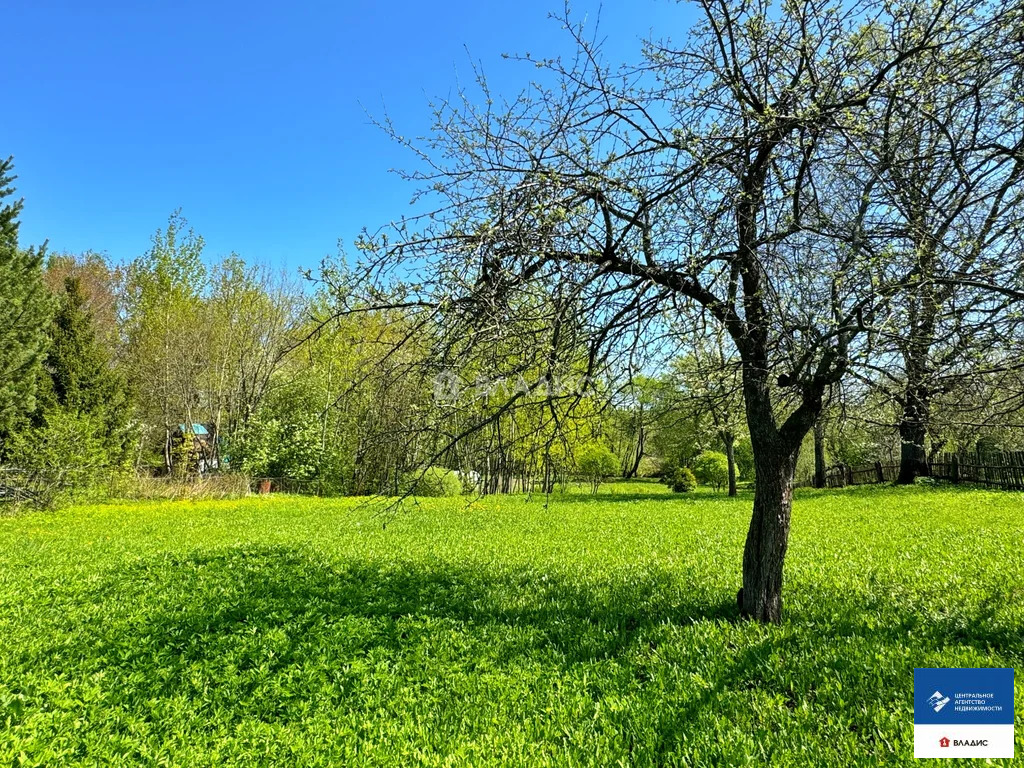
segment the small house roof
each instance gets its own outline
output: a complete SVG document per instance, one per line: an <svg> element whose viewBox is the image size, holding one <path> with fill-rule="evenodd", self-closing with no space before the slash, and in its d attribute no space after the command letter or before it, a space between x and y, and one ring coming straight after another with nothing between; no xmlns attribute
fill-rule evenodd
<svg viewBox="0 0 1024 768"><path fill-rule="evenodd" d="M209 435L208 430L202 424L192 423L190 432L195 435ZM189 431L184 423L179 424L179 431L183 434Z"/></svg>

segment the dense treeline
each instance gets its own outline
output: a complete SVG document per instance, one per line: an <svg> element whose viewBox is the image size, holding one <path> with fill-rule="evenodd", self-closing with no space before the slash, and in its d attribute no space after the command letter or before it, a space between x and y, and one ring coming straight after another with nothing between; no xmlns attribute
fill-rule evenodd
<svg viewBox="0 0 1024 768"><path fill-rule="evenodd" d="M130 263L114 264L98 253L54 254L17 244L19 202L8 202L0 214L3 231L3 379L0 425L3 464L32 473L67 494L82 497L123 491L126 476L162 476L186 480L214 472L288 478L324 494L400 493L403 478L433 465L454 469L476 492L549 491L572 475L586 475L597 446L612 458L601 475L672 477L678 468L723 461L722 486L730 491L755 478L752 447L745 423L739 362L722 332L697 322L665 329L663 366L643 373L588 366L587 351L570 329L560 328L561 343L578 347L558 370L540 368L528 350L546 333L540 309L519 319L520 327L487 326L489 358L465 353L462 368L450 367L464 341L447 337L442 319L422 317L401 304L375 308L355 298L353 273L327 267L319 279L295 280L235 255L211 261L201 239L178 212L154 235L150 249ZM1011 343L973 349L974 359L956 376L956 385L935 392L924 444L928 451L1020 449L1023 383ZM893 393L905 380L895 365L880 383L866 375L834 389L800 458L802 476L814 473L814 462L857 464L900 459L905 401ZM12 162L3 163L3 198L13 194ZM528 384L540 373L547 378L542 391Z"/></svg>
<svg viewBox="0 0 1024 768"><path fill-rule="evenodd" d="M939 451L1020 449L1024 408L1022 231L1024 195L1019 51L1002 34L1020 15L1008 6L965 1L962 8L911 4L870 22L809 1L774 20L761 6L737 6L734 20L720 27L713 7L684 52L650 43L646 64L663 77L663 88L628 86L597 64L601 55L566 18L586 66L579 72L552 60L541 66L574 88L561 107L555 93L461 124L452 105L440 106L437 146L459 145L454 167L436 166L431 188L451 203L426 229L360 240L356 266L330 261L301 281L233 255L213 260L181 214L175 212L138 259L116 264L99 254L55 254L19 243L12 159L0 165L0 461L54 488L80 495L109 493L134 476L193 478L214 473L289 478L321 493L400 493L429 466L451 469L476 492L549 491L572 475L676 476L684 466L718 478L730 494L757 475L755 455L783 461L780 494L793 475L823 477L827 464L900 463L899 481L912 482ZM686 129L657 127L654 110L690 117ZM793 70L790 86L766 75L758 60ZM786 48L785 39L802 34L821 51ZM729 140L699 128L710 121L732 126ZM697 90L689 78L707 69L712 80ZM748 54L733 64L724 42ZM837 51L857 66L835 69ZM553 147L541 161L527 147ZM595 155L597 135L611 154ZM513 140L522 120L534 127Z"/></svg>

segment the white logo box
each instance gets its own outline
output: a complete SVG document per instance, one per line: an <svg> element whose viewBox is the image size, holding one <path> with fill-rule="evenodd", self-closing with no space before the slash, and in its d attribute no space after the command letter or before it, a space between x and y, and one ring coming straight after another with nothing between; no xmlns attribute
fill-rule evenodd
<svg viewBox="0 0 1024 768"><path fill-rule="evenodd" d="M1003 724L973 724L953 725L931 724L914 724L914 758L1014 758L1014 726ZM957 742L975 742L978 746L957 746ZM949 738L949 746L941 747L941 740ZM988 742L982 746L980 742Z"/></svg>

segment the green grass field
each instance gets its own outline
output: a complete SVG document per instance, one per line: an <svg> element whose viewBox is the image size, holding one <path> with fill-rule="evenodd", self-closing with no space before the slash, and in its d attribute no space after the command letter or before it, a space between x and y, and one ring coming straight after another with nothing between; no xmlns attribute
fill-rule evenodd
<svg viewBox="0 0 1024 768"><path fill-rule="evenodd" d="M783 624L772 628L736 620L735 596L751 497L670 496L655 484L619 485L553 501L519 498L426 501L387 519L354 501L277 497L215 502L96 506L0 519L0 765L562 766L763 765L834 766L910 763L912 756L912 678L914 666L1021 666L1024 650L1024 496L1015 493L914 487L800 493L795 505ZM1024 728L1017 726L1017 755L1024 755Z"/></svg>

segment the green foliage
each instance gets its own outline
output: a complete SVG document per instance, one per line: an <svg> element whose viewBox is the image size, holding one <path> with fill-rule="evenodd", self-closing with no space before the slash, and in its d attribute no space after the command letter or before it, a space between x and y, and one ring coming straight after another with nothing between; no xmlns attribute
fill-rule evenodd
<svg viewBox="0 0 1024 768"><path fill-rule="evenodd" d="M99 429L105 445L106 463L117 466L124 458L130 442L128 426L132 411L123 380L115 367L108 351L98 340L93 318L86 308L86 300L79 278L70 276L65 279L64 290L58 298L56 310L49 329L50 345L46 355L40 399L46 412L62 409L73 415L89 416Z"/></svg>
<svg viewBox="0 0 1024 768"><path fill-rule="evenodd" d="M603 480L616 474L620 471L620 461L605 444L594 442L582 446L578 451L576 457L576 466L581 475L591 483L592 489L595 493Z"/></svg>
<svg viewBox="0 0 1024 768"><path fill-rule="evenodd" d="M736 442L734 446L734 458L738 475L745 480L753 480L755 476L755 469L752 445L749 439L743 439Z"/></svg>
<svg viewBox="0 0 1024 768"><path fill-rule="evenodd" d="M46 331L51 309L48 293L43 282L43 250L21 250L18 241L19 217L23 201L3 202L15 192L11 184L14 180L12 157L0 162L0 441L25 422L25 417L36 409L36 391L40 368L47 342ZM0 454L5 446L0 442Z"/></svg>
<svg viewBox="0 0 1024 768"><path fill-rule="evenodd" d="M138 293L137 299L147 305L146 309L150 311L168 310L175 302L189 302L197 296L204 287L208 273L202 259L205 242L203 238L195 233L179 209L169 217L167 227L154 233L149 251L129 267L129 286Z"/></svg>
<svg viewBox="0 0 1024 768"><path fill-rule="evenodd" d="M13 466L30 473L46 491L46 503L52 504L101 496L113 474L124 470L130 442L128 423L131 412L122 383L105 349L98 342L78 279L67 277L48 330L50 341L39 377L37 407L23 426L11 435L7 448L7 459Z"/></svg>
<svg viewBox="0 0 1024 768"><path fill-rule="evenodd" d="M331 475L322 466L320 430L317 421L308 413L297 412L288 421L272 417L254 422L240 440L229 447L229 455L243 454L242 471L253 477L284 477L306 481Z"/></svg>
<svg viewBox="0 0 1024 768"><path fill-rule="evenodd" d="M698 481L703 484L712 486L719 490L728 482L728 460L724 454L712 451L704 451L694 459L692 465L693 473Z"/></svg>
<svg viewBox="0 0 1024 768"><path fill-rule="evenodd" d="M697 488L697 480L692 471L686 467L677 467L669 477L668 484L675 493L685 493L693 491Z"/></svg>
<svg viewBox="0 0 1024 768"><path fill-rule="evenodd" d="M918 487L797 492L787 572L786 618L780 627L735 621L735 592L751 499L699 493L672 497L660 485L614 484L614 493L529 501L522 497L490 497L469 506L463 499L428 499L382 528L380 510L357 500L279 498L97 506L0 520L0 765L49 766L84 764L122 766L152 762L170 766L501 765L606 766L760 765L811 766L907 765L913 752L911 669L915 666L1018 666L1024 651L1024 615L1014 595L1024 591L1019 494ZM934 558L937 529L943 533L942 557Z"/></svg>
<svg viewBox="0 0 1024 768"><path fill-rule="evenodd" d="M651 478L658 477L662 472L662 464L658 459L648 456L643 456L640 462L637 473L637 477L644 478Z"/></svg>
<svg viewBox="0 0 1024 768"><path fill-rule="evenodd" d="M8 457L13 465L39 476L41 485L47 488L45 503L52 505L74 500L84 500L102 495L112 472L116 472L118 468L112 457L107 425L100 417L86 413L80 413L64 408L54 408L44 412L38 425L21 430L11 438ZM119 451L114 454L124 460Z"/></svg>
<svg viewBox="0 0 1024 768"><path fill-rule="evenodd" d="M409 467L423 465L432 452L430 443L401 439L433 416L431 383L417 374L423 353L407 336L408 328L402 317L370 312L323 327L313 324L297 329L296 336L310 338L302 347L286 357L256 412L230 438L229 453L233 465L253 475L315 480L324 494L347 493L361 495L396 492L400 473ZM315 297L309 311L312 315L329 314L332 306L321 296ZM392 343L396 348L384 354Z"/></svg>
<svg viewBox="0 0 1024 768"><path fill-rule="evenodd" d="M400 485L401 493L407 493L419 497L450 497L462 495L463 486L457 472L441 467L429 467L421 470L414 470L405 474Z"/></svg>
<svg viewBox="0 0 1024 768"><path fill-rule="evenodd" d="M85 309L85 297L82 292L80 281L74 277L67 277L63 293L59 296L50 329L51 342L46 357L45 369L49 375L52 395L57 405L76 411L90 412L123 410L124 400L121 386L106 350L98 343L90 315Z"/></svg>
<svg viewBox="0 0 1024 768"><path fill-rule="evenodd" d="M193 412L203 401L202 380L206 365L209 329L202 298L207 276L202 257L205 241L188 227L187 221L176 211L169 219L166 229L155 232L150 250L127 267L125 313L122 331L126 341L123 364L136 396L141 418L153 429L158 442L149 447L162 454L166 432L178 423L196 422L199 414Z"/></svg>

